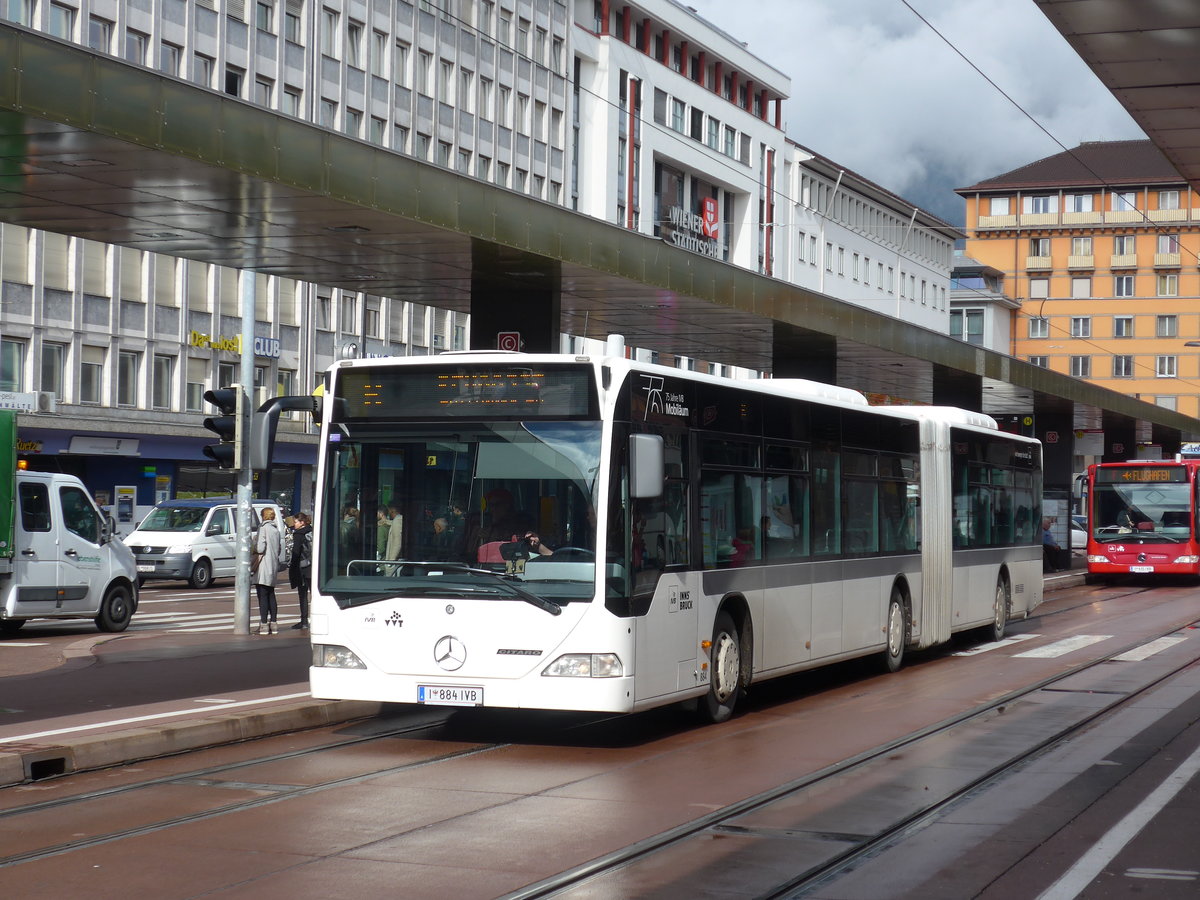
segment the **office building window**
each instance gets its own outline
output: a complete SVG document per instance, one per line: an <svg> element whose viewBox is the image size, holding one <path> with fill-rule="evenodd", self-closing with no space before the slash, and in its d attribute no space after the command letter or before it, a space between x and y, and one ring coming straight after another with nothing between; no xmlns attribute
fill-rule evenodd
<svg viewBox="0 0 1200 900"><path fill-rule="evenodd" d="M1071 317L1071 336L1075 338L1091 338L1091 321L1090 317L1077 317Z"/></svg>
<svg viewBox="0 0 1200 900"><path fill-rule="evenodd" d="M1039 196L1025 196L1023 199L1023 212L1027 214L1045 214L1056 213L1058 210L1058 195L1041 195Z"/></svg>
<svg viewBox="0 0 1200 900"><path fill-rule="evenodd" d="M1156 357L1156 376L1160 378L1174 378L1177 374L1177 357L1173 355L1161 355Z"/></svg>
<svg viewBox="0 0 1200 900"><path fill-rule="evenodd" d="M1132 338L1134 335L1134 321L1132 316L1114 316L1113 321L1113 338Z"/></svg>
<svg viewBox="0 0 1200 900"><path fill-rule="evenodd" d="M1162 297L1174 297L1178 295L1178 280L1179 276L1176 274L1161 274L1156 277L1156 288L1157 296Z"/></svg>
<svg viewBox="0 0 1200 900"><path fill-rule="evenodd" d="M1178 320L1176 315L1158 315L1156 318L1156 337L1161 338L1178 338Z"/></svg>
<svg viewBox="0 0 1200 900"><path fill-rule="evenodd" d="M1091 356L1070 356L1070 373L1073 377L1080 378L1089 378L1091 375Z"/></svg>
<svg viewBox="0 0 1200 900"><path fill-rule="evenodd" d="M1091 277L1073 277L1071 280L1071 295L1073 299L1091 298Z"/></svg>
<svg viewBox="0 0 1200 900"><path fill-rule="evenodd" d="M186 393L185 402L186 410L190 412L202 411L204 407L203 395L205 391L205 382L207 377L208 365L207 360L189 358L186 363L187 371Z"/></svg>
<svg viewBox="0 0 1200 900"><path fill-rule="evenodd" d="M58 399L64 399L64 377L66 369L66 356L67 348L65 344L43 342L40 355L41 367L40 390L50 393Z"/></svg>
<svg viewBox="0 0 1200 900"><path fill-rule="evenodd" d="M302 44L302 21L299 13L291 10L285 10L285 20L284 35L286 41L296 44Z"/></svg>
<svg viewBox="0 0 1200 900"><path fill-rule="evenodd" d="M1088 256L1092 255L1093 250L1091 237L1073 237L1072 244L1071 254L1075 256Z"/></svg>
<svg viewBox="0 0 1200 900"><path fill-rule="evenodd" d="M1114 237L1114 255L1132 255L1136 253L1136 241L1134 235L1118 235Z"/></svg>
<svg viewBox="0 0 1200 900"><path fill-rule="evenodd" d="M1156 240L1156 252L1160 254L1176 254L1180 252L1179 247L1179 234L1159 234Z"/></svg>
<svg viewBox="0 0 1200 900"><path fill-rule="evenodd" d="M14 392L22 392L24 388L24 369L26 346L23 341L5 339L0 341L0 390Z"/></svg>
<svg viewBox="0 0 1200 900"><path fill-rule="evenodd" d="M136 406L138 397L138 382L140 363L140 354L130 351L120 351L118 357L118 370L117 401L119 406Z"/></svg>
<svg viewBox="0 0 1200 900"><path fill-rule="evenodd" d="M1010 214L1010 197L992 197L989 203L989 213L993 216L1004 216Z"/></svg>
<svg viewBox="0 0 1200 900"><path fill-rule="evenodd" d="M1176 210L1180 208L1180 192L1177 190L1162 190L1158 192L1158 208L1164 210Z"/></svg>
<svg viewBox="0 0 1200 900"><path fill-rule="evenodd" d="M1045 338L1049 337L1049 318L1042 316L1031 316L1028 321L1028 336L1031 338Z"/></svg>
<svg viewBox="0 0 1200 900"><path fill-rule="evenodd" d="M321 48L322 54L328 57L338 58L337 45L339 19L339 12L324 7L322 11Z"/></svg>
<svg viewBox="0 0 1200 900"><path fill-rule="evenodd" d="M1029 283L1029 296L1033 299L1043 299L1048 298L1050 281L1049 278L1039 277L1037 278L1030 278Z"/></svg>
<svg viewBox="0 0 1200 900"><path fill-rule="evenodd" d="M272 4L260 0L256 3L255 16L255 23L257 30L270 33L274 32L274 9Z"/></svg>
<svg viewBox="0 0 1200 900"><path fill-rule="evenodd" d="M1119 275L1114 277L1114 296L1120 298L1134 297L1134 285L1135 283L1133 275Z"/></svg>
<svg viewBox="0 0 1200 900"><path fill-rule="evenodd" d="M1031 238L1029 241L1029 255L1033 257L1047 257L1051 255L1050 238L1040 237L1038 238Z"/></svg>
<svg viewBox="0 0 1200 900"><path fill-rule="evenodd" d="M1155 400L1155 405L1165 409L1173 410L1177 410L1177 397L1171 396L1159 395Z"/></svg>
<svg viewBox="0 0 1200 900"><path fill-rule="evenodd" d="M153 407L157 409L169 409L171 405L174 358L170 356L155 355L153 362Z"/></svg>
<svg viewBox="0 0 1200 900"><path fill-rule="evenodd" d="M103 372L107 351L102 347L83 346L81 350L80 383L80 394L79 399L81 403L100 403L102 398Z"/></svg>
<svg viewBox="0 0 1200 900"><path fill-rule="evenodd" d="M1028 360L1030 364L1041 368L1049 368L1048 363L1048 357L1043 355L1036 355L1034 356L1029 356Z"/></svg>
<svg viewBox="0 0 1200 900"><path fill-rule="evenodd" d="M50 5L47 27L48 32L53 36L65 40L73 40L75 23L76 9L59 3L52 3Z"/></svg>
<svg viewBox="0 0 1200 900"><path fill-rule="evenodd" d="M1113 368L1112 373L1114 378L1129 378L1133 376L1133 355L1117 355L1113 357Z"/></svg>
<svg viewBox="0 0 1200 900"><path fill-rule="evenodd" d="M88 48L106 54L112 54L112 39L114 23L106 19L96 16L90 16L89 23Z"/></svg>
<svg viewBox="0 0 1200 900"><path fill-rule="evenodd" d="M124 57L127 61L140 65L145 65L148 42L148 35L127 28L126 35Z"/></svg>

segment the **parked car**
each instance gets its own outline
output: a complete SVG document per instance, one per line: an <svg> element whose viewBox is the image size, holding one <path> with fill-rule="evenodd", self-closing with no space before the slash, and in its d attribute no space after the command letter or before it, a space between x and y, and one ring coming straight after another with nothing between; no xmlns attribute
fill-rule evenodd
<svg viewBox="0 0 1200 900"><path fill-rule="evenodd" d="M186 579L194 588L208 588L219 578L236 574L236 502L228 499L174 500L158 503L125 541L135 556L139 584L151 579ZM256 532L259 526L261 510L268 507L274 509L277 521L282 523L283 513L273 501L253 500L251 529Z"/></svg>

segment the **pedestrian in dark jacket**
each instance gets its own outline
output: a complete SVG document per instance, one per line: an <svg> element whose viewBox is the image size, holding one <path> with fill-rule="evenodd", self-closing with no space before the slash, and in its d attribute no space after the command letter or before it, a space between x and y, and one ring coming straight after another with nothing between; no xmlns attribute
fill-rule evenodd
<svg viewBox="0 0 1200 900"><path fill-rule="evenodd" d="M312 528L307 513L300 512L295 514L292 535L292 555L288 570L290 585L298 591L300 614L300 621L291 627L295 629L307 629L309 625L309 595L311 583L312 543Z"/></svg>

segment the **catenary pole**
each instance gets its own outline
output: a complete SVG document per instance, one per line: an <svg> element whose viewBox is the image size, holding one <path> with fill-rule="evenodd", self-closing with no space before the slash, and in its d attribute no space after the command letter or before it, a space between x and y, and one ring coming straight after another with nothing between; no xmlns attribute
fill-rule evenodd
<svg viewBox="0 0 1200 900"><path fill-rule="evenodd" d="M241 307L240 376L241 389L245 395L244 414L239 424L238 434L240 466L237 471L236 556L236 568L234 610L234 634L249 634L251 578L250 574L253 472L250 464L248 442L254 398L254 362L253 351L255 308L255 272L241 269L239 282Z"/></svg>

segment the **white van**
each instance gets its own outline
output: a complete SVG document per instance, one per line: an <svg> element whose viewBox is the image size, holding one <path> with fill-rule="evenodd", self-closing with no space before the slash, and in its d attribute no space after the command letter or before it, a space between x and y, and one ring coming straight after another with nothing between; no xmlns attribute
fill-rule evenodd
<svg viewBox="0 0 1200 900"><path fill-rule="evenodd" d="M187 580L195 588L208 588L218 578L236 575L236 502L228 499L167 500L157 504L126 540L135 557L139 584L151 579ZM268 507L275 510L276 520L282 529L282 511L273 501L252 500L252 531L258 531L261 510Z"/></svg>
<svg viewBox="0 0 1200 900"><path fill-rule="evenodd" d="M125 631L138 605L134 557L116 535L113 520L101 512L79 478L59 473L21 471L4 476L3 514L0 523L0 634L16 633L30 618L92 619L103 632Z"/></svg>

